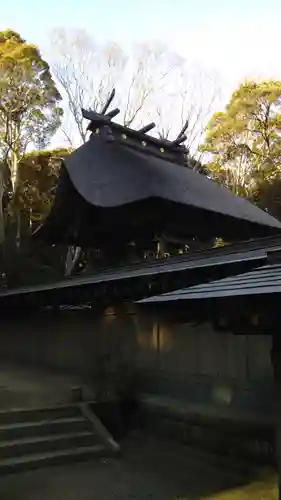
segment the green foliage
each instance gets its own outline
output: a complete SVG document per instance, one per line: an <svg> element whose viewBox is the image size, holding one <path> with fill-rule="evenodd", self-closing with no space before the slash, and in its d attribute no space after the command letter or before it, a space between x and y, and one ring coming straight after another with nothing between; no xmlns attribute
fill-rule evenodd
<svg viewBox="0 0 281 500"><path fill-rule="evenodd" d="M61 97L52 78L48 63L42 58L38 49L35 45L27 43L19 34L11 30L0 31L0 185L0 244L4 241L6 234L6 221L10 224L12 219L16 227L14 234L16 238L15 242L19 247L22 222L21 219L22 205L26 196L31 196L30 187L25 190L19 174L26 152L31 148L45 148L61 123L62 110L59 106ZM3 209L8 197L8 211ZM8 213L8 218L4 218Z"/></svg>
<svg viewBox="0 0 281 500"><path fill-rule="evenodd" d="M218 180L237 194L252 197L257 190L257 186L274 178L279 171L281 155L281 82L269 80L258 83L251 81L244 83L233 94L224 112L215 113L208 125L205 142L200 148L207 156L206 166L214 179Z"/></svg>
<svg viewBox="0 0 281 500"><path fill-rule="evenodd" d="M13 239L8 235L2 248L0 264L0 287L17 287L25 285L33 285L56 281L62 279L64 274L64 269L65 249L58 247L52 247L42 244L35 244L30 238L23 241L19 250L15 247Z"/></svg>
<svg viewBox="0 0 281 500"><path fill-rule="evenodd" d="M70 153L70 149L56 149L52 150L34 151L25 155L19 163L19 205L21 213L25 219L29 221L29 225L34 229L36 225L41 224L48 214L53 200L54 191L59 175L59 169L62 157L66 156Z"/></svg>
<svg viewBox="0 0 281 500"><path fill-rule="evenodd" d="M45 146L59 126L61 121L62 110L58 105L61 98L52 78L49 66L42 58L36 46L26 42L16 33L11 30L0 32L0 120L1 148L2 157L10 159L13 152L19 155L24 153L30 144Z"/></svg>
<svg viewBox="0 0 281 500"><path fill-rule="evenodd" d="M31 237L32 232L44 221L50 209L58 177L61 158L66 156L70 153L70 149L57 149L53 150L34 151L23 156L19 164L18 193L18 207L21 223L21 245L19 250L14 244L13 221L14 213L12 203L12 193L6 197L5 213L6 223L6 239L2 247L2 253L0 263L0 272L3 276L2 286L18 286L24 284L40 283L61 278L63 274L66 249L35 243Z"/></svg>
<svg viewBox="0 0 281 500"><path fill-rule="evenodd" d="M280 220L281 220L281 176L279 172L277 172L275 177L267 179L259 180L256 185L256 187L252 195L253 201L257 204L263 209L267 211L274 216Z"/></svg>

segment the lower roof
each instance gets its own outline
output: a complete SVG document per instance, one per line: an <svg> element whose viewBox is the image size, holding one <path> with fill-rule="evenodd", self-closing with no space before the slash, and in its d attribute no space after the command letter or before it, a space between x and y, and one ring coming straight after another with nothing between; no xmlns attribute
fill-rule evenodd
<svg viewBox="0 0 281 500"><path fill-rule="evenodd" d="M151 296L150 285L156 281L161 285L167 277L167 285L164 291L175 290L175 286L171 284L174 276L182 276L180 282L187 286L192 283L206 283L182 290L182 298L191 292L198 294L197 287L204 287L199 289L199 293L208 293L209 287L213 289L213 282L206 284L215 277L223 277L259 267L266 264L269 252L281 250L281 237L253 240L223 247L200 251L191 251L184 256L174 257L163 260L144 261L129 265L97 270L94 274L85 276L80 275L57 282L31 286L27 286L14 289L7 289L0 291L0 305L20 303L26 298L34 305L44 294L44 304L50 304L55 303L61 305L72 303L80 304L95 299L95 291L102 286L107 294L110 286L115 290L120 286L127 285L127 298L134 300L137 284L144 281L146 288L142 288L139 298ZM181 295L178 291L155 297L146 301L164 301L178 300L177 295ZM234 288L233 284L227 288ZM81 293L83 289L83 301Z"/></svg>
<svg viewBox="0 0 281 500"><path fill-rule="evenodd" d="M267 265L259 267L249 272L206 283L193 286L168 293L140 300L139 303L150 304L165 304L176 301L202 300L220 298L234 297L256 295L262 295L275 293L281 293L281 264Z"/></svg>

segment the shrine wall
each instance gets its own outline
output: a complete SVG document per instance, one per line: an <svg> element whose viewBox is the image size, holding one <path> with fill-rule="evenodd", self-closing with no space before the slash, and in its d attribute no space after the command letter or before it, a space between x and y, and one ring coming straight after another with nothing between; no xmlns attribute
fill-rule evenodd
<svg viewBox="0 0 281 500"><path fill-rule="evenodd" d="M272 413L272 374L270 360L271 338L266 336L246 335L235 336L230 333L215 333L209 323L199 325L158 323L148 316L132 313L109 310L104 315L99 317L80 311L64 311L57 313L5 319L0 320L0 361L25 364L86 377L93 377L99 358L107 352L110 356L110 369L114 378L120 366L125 364L136 370L140 378L142 391L148 399L161 401L169 405L186 405L189 411L207 415L211 412L232 417L257 415L266 417Z"/></svg>

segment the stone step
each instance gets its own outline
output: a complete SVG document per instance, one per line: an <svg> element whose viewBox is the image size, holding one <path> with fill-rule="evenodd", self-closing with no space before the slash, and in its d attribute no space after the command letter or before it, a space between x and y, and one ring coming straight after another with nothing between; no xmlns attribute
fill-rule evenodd
<svg viewBox="0 0 281 500"><path fill-rule="evenodd" d="M38 453L30 454L18 457L11 457L0 460L0 475L31 469L35 469L52 465L58 465L72 462L88 460L92 458L96 458L104 456L108 456L109 453L107 448L101 444L84 447L77 447L64 450L49 451L44 453Z"/></svg>
<svg viewBox="0 0 281 500"><path fill-rule="evenodd" d="M91 423L82 416L76 416L78 417L60 418L52 420L29 421L25 422L9 424L0 426L0 441L16 440L16 439L20 438L51 435L57 433L65 433L80 432L88 430L93 432L94 431Z"/></svg>
<svg viewBox="0 0 281 500"><path fill-rule="evenodd" d="M69 449L73 449L76 447L83 447L92 446L98 444L102 444L101 438L97 435L90 431L85 431L79 432L58 434L46 436L41 436L21 438L16 440L0 441L0 460L4 458L21 456L40 452L41 453L52 451Z"/></svg>
<svg viewBox="0 0 281 500"><path fill-rule="evenodd" d="M46 408L24 409L14 409L7 411L0 411L0 426L8 424L25 422L28 421L41 421L50 419L54 420L58 418L68 418L82 415L79 407L74 405L68 405L66 406L62 406Z"/></svg>
<svg viewBox="0 0 281 500"><path fill-rule="evenodd" d="M87 403L77 405L38 409L22 409L0 412L0 474L32 468L38 468L54 464L62 464L71 461L86 460L98 456L106 456L115 454L120 452L120 448L92 411Z"/></svg>

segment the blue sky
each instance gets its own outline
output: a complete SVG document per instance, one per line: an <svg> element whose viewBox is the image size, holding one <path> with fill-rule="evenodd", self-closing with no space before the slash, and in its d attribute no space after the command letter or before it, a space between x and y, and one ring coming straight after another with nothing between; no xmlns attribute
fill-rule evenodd
<svg viewBox="0 0 281 500"><path fill-rule="evenodd" d="M281 79L281 59L279 55L281 20L281 0L138 0L50 0L43 2L36 0L9 0L2 3L0 10L0 30L10 28L19 32L23 37L39 46L43 55L47 60L51 58L50 37L51 30L56 27L83 28L99 42L114 41L124 46L135 41L163 41L171 51L175 51L188 59L196 60L204 67L213 69L218 73L224 93L219 107L223 107L230 94L241 81L248 77Z"/></svg>
<svg viewBox="0 0 281 500"><path fill-rule="evenodd" d="M67 25L85 27L95 32L97 36L120 38L148 36L166 37L170 36L170 30L183 32L189 29L217 21L223 23L231 19L235 22L252 22L256 19L263 21L275 21L278 16L280 22L281 6L278 0L221 0L142 0L137 2L130 0L50 0L46 3L41 3L36 0L26 0L22 2L11 0L1 5L1 27L9 26L22 31L27 35L41 38L48 29L55 25Z"/></svg>
<svg viewBox="0 0 281 500"><path fill-rule="evenodd" d="M41 3L36 0L27 0L20 3L12 0L1 5L1 26L9 26L21 31L30 37L42 38L47 30L54 25L66 25L84 27L95 32L97 37L130 38L146 37L167 38L176 31L183 32L195 26L217 19L221 20L234 16L239 18L250 14L252 10L262 11L265 2L247 0L231 2L226 0L144 0L140 1L118 0L51 0L47 3ZM278 2L272 1L274 8L278 8Z"/></svg>
<svg viewBox="0 0 281 500"><path fill-rule="evenodd" d="M127 0L49 0L45 3L34 0L17 1L11 0L2 3L1 7L0 28L11 28L17 30L27 39L39 45L44 54L47 49L50 30L57 26L67 26L84 28L98 40L114 40L124 44L136 40L160 40L166 42L172 50L176 50L182 55L195 58L217 69L228 77L238 79L252 72L260 72L269 76L281 76L281 63L277 54L277 47L279 47L281 19L281 4L280 0L192 0L141 0L137 1Z"/></svg>

